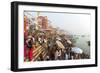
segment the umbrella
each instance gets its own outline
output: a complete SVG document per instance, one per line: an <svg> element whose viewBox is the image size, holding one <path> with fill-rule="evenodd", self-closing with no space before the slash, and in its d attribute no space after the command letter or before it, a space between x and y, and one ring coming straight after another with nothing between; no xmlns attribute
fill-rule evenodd
<svg viewBox="0 0 100 73"><path fill-rule="evenodd" d="M72 44L72 43L69 39L65 37L65 41L66 39L68 44Z"/></svg>
<svg viewBox="0 0 100 73"><path fill-rule="evenodd" d="M67 43L71 44L73 43L69 40L67 40Z"/></svg>
<svg viewBox="0 0 100 73"><path fill-rule="evenodd" d="M58 40L61 40L61 38L59 37L55 38Z"/></svg>
<svg viewBox="0 0 100 73"><path fill-rule="evenodd" d="M59 47L63 49L65 48L63 44L59 41L57 39L56 43L58 46Z"/></svg>
<svg viewBox="0 0 100 73"><path fill-rule="evenodd" d="M78 54L82 54L83 52L83 50L77 47L73 47L71 51Z"/></svg>

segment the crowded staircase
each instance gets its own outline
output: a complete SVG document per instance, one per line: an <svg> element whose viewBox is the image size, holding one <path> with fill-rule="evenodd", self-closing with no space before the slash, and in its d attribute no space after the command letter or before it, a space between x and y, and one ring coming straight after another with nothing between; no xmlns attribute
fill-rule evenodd
<svg viewBox="0 0 100 73"><path fill-rule="evenodd" d="M37 48L36 47L34 51L33 49L33 61L36 61L40 56L41 54L44 60L45 59L47 54L47 53L46 49L39 44L38 43Z"/></svg>

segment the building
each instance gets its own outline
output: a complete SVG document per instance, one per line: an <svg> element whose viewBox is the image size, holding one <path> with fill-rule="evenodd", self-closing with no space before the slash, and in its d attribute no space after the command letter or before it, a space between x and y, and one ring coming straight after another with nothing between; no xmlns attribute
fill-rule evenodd
<svg viewBox="0 0 100 73"><path fill-rule="evenodd" d="M48 29L48 20L47 16L38 16L37 20L38 18L38 23L41 27L41 29Z"/></svg>

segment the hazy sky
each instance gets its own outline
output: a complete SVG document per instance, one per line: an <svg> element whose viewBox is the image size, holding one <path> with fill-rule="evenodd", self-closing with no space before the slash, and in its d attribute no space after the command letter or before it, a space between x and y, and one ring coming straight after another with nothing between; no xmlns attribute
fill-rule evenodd
<svg viewBox="0 0 100 73"><path fill-rule="evenodd" d="M88 14L76 14L72 13L74 14L70 13L61 13L47 12L40 12L40 16L47 16L48 18L52 23L51 23L53 27L59 27L61 29L65 30L70 33L75 34L82 35L80 34L85 34L89 35L90 33L90 15ZM27 12L29 13L33 16L36 16L37 14L37 12Z"/></svg>

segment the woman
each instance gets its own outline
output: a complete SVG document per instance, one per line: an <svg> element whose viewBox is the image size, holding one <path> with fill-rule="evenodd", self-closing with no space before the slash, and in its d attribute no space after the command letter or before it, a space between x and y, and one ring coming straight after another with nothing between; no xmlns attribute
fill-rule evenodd
<svg viewBox="0 0 100 73"><path fill-rule="evenodd" d="M61 50L59 50L57 49L55 53L55 60L61 60Z"/></svg>
<svg viewBox="0 0 100 73"><path fill-rule="evenodd" d="M31 38L30 37L27 41L28 53L29 62L30 61L32 61L33 57L33 52L32 43L33 43Z"/></svg>

